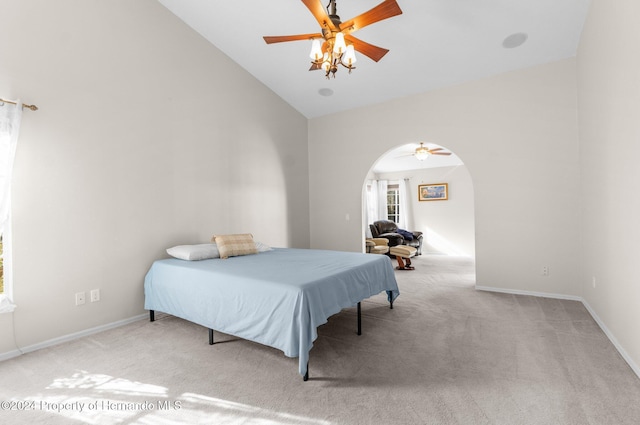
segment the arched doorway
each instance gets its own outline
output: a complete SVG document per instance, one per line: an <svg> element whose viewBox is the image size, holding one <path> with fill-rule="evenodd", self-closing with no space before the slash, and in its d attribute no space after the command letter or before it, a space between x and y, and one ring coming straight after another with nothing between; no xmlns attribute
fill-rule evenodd
<svg viewBox="0 0 640 425"><path fill-rule="evenodd" d="M365 225L364 234L369 235L368 227L373 218L395 220L398 206L406 208L404 221L407 230L424 232L422 255L445 255L467 257L475 259L475 221L473 184L470 173L461 158L445 147L430 143L423 143L431 152L425 159L419 160L415 154L420 142L398 146L381 156L371 167L363 185L363 221ZM376 215L368 205L372 182L387 181L389 205L399 196L407 198L399 201L398 205L389 206L389 216L380 217L383 213L379 207ZM419 195L419 190L435 188L442 188L446 188L446 196L432 197ZM407 189L403 191L398 189L403 186Z"/></svg>

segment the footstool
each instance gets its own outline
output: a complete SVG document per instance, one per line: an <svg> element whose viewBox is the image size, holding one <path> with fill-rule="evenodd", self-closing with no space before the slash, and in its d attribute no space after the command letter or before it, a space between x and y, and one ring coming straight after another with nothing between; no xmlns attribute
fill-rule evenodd
<svg viewBox="0 0 640 425"><path fill-rule="evenodd" d="M414 270L414 268L411 264L411 257L415 256L417 251L416 248L410 246L404 245L398 245L390 248L389 253L391 256L395 256L398 262L397 270Z"/></svg>

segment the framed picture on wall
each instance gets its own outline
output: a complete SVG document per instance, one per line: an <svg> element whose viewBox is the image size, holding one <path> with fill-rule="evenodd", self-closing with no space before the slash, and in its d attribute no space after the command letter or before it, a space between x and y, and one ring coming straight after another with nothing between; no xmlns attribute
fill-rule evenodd
<svg viewBox="0 0 640 425"><path fill-rule="evenodd" d="M425 201L448 200L448 183L439 183L437 184L424 184L418 186L418 197L419 201Z"/></svg>

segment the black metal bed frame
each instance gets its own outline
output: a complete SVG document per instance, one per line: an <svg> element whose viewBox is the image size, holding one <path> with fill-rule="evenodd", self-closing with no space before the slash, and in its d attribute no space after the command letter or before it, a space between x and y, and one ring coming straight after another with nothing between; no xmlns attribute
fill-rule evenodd
<svg viewBox="0 0 640 425"><path fill-rule="evenodd" d="M361 308L361 302L357 302L357 334L359 337L362 333ZM208 328L209 338L209 345L214 345L214 331L212 328ZM155 322L155 310L149 310L150 318L150 322ZM308 381L309 377L309 366L307 362L307 369L305 374L302 381ZM393 309L393 303L392 294L388 290L390 309Z"/></svg>

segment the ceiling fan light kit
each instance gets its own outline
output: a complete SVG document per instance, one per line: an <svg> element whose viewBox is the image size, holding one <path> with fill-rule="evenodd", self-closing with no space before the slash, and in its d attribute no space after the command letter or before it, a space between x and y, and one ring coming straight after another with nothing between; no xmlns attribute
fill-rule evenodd
<svg viewBox="0 0 640 425"><path fill-rule="evenodd" d="M424 146L424 142L420 142L420 146L416 148L414 154L413 152L414 157L420 161L424 161L431 155L451 155L451 152L439 152L443 150L442 148L428 148Z"/></svg>
<svg viewBox="0 0 640 425"><path fill-rule="evenodd" d="M352 65L357 61L353 45L347 46L344 40L344 35L338 32L333 40L330 39L326 42L327 46L326 50L323 52L320 46L320 40L314 39L312 43L312 48L310 56L313 60L311 70L320 69L324 69L326 78L334 77L338 69L338 65L341 65L349 70L349 74L355 67Z"/></svg>
<svg viewBox="0 0 640 425"><path fill-rule="evenodd" d="M312 60L310 71L321 69L325 71L326 78L334 77L340 64L351 72L355 67L356 59L355 50L377 62L390 50L369 44L355 37L351 33L366 26L403 13L395 0L386 0L370 10L344 23L337 14L336 0L330 0L325 11L320 0L302 0L321 26L321 33L286 36L267 36L263 37L267 44L308 39L312 39L312 48L309 56Z"/></svg>
<svg viewBox="0 0 640 425"><path fill-rule="evenodd" d="M421 142L420 147L416 148L414 155L417 160L421 161L426 160L429 155L429 151Z"/></svg>

